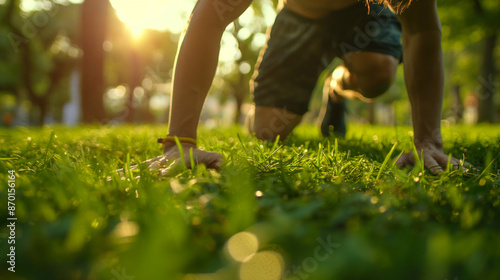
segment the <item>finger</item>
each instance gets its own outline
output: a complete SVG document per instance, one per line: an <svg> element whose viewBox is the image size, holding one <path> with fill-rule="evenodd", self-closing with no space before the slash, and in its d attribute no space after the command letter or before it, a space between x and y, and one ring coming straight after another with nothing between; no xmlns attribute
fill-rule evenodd
<svg viewBox="0 0 500 280"><path fill-rule="evenodd" d="M120 169L115 170L116 173L122 177L124 177L124 168L120 168ZM138 165L134 165L130 167L129 170L132 171L137 170L139 168Z"/></svg>
<svg viewBox="0 0 500 280"><path fill-rule="evenodd" d="M424 155L424 166L430 170L432 174L437 175L438 175L443 172L443 169L433 156Z"/></svg>
<svg viewBox="0 0 500 280"><path fill-rule="evenodd" d="M462 166L462 169L464 173L469 171L472 170L478 173L479 169L475 168L473 165L466 161L462 160L456 160L459 161L459 166Z"/></svg>
<svg viewBox="0 0 500 280"><path fill-rule="evenodd" d="M160 161L157 161L153 162L148 166L149 170L155 170L161 167L162 165Z"/></svg>
<svg viewBox="0 0 500 280"><path fill-rule="evenodd" d="M159 175L162 176L169 176L171 173L171 168L169 167L165 168L162 168L157 171L159 171Z"/></svg>
<svg viewBox="0 0 500 280"><path fill-rule="evenodd" d="M214 153L211 158L208 164L209 168L213 168L218 169L221 167L224 162L224 159L222 155L218 153Z"/></svg>
<svg viewBox="0 0 500 280"><path fill-rule="evenodd" d="M479 172L479 169L475 168L473 165L468 162L465 161L463 164L463 165L466 169L466 173L467 172L471 170L475 172Z"/></svg>
<svg viewBox="0 0 500 280"><path fill-rule="evenodd" d="M149 161L149 165L148 166L149 170L153 170L157 169L162 166L168 165L169 163L169 159L165 156L160 156L153 159L157 159L154 161Z"/></svg>
<svg viewBox="0 0 500 280"><path fill-rule="evenodd" d="M454 170L459 170L457 169L462 168L462 172L468 172L471 167L472 169L472 165L471 164L460 159L458 159L454 157L453 156L450 160L450 164L452 165Z"/></svg>
<svg viewBox="0 0 500 280"><path fill-rule="evenodd" d="M439 166L443 168L447 168L448 164L449 163L457 169L457 165L459 162L456 158L448 156L443 153L435 153L429 158L433 158L436 161Z"/></svg>
<svg viewBox="0 0 500 280"><path fill-rule="evenodd" d="M409 165L413 165L414 163L413 155L409 153L403 153L399 158L395 158L396 162L394 163L400 168L402 168Z"/></svg>
<svg viewBox="0 0 500 280"><path fill-rule="evenodd" d="M139 169L139 165L135 165L131 166L129 170L131 171Z"/></svg>
<svg viewBox="0 0 500 280"><path fill-rule="evenodd" d="M162 176L169 176L174 175L184 170L184 168L179 160L174 160L165 168L163 168L159 169L159 175Z"/></svg>
<svg viewBox="0 0 500 280"><path fill-rule="evenodd" d="M454 170L458 170L461 166L462 170L462 172L466 172L469 170L466 167L466 163L462 160L461 160L454 158L453 157L451 161L454 167Z"/></svg>
<svg viewBox="0 0 500 280"><path fill-rule="evenodd" d="M163 155L159 155L161 156L158 156L154 158L149 159L141 163L144 164L149 164L153 162L157 161L161 158L165 156Z"/></svg>
<svg viewBox="0 0 500 280"><path fill-rule="evenodd" d="M221 154L214 152L208 152L202 151L204 152L198 153L194 156L194 161L195 165L202 164L204 164L207 168L212 169L219 169L220 167L223 163L224 162L223 157ZM191 166L190 159L186 158L185 162L187 167L191 168Z"/></svg>

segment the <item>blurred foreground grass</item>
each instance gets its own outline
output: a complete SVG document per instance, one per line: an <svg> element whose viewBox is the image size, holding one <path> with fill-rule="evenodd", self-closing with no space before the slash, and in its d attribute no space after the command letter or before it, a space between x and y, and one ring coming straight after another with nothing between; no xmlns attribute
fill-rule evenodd
<svg viewBox="0 0 500 280"><path fill-rule="evenodd" d="M199 142L202 148L223 153L226 163L220 172L208 171L203 166L190 170L182 170L169 177L160 178L153 172L141 168L139 180L122 180L112 172L129 164L134 164L159 155L160 149L155 140L166 132L165 126L120 127L61 127L0 129L0 220L7 225L8 170L15 170L16 273L9 272L7 263L9 227L0 228L1 267L0 276L4 279L260 279L500 279L500 126L448 127L444 129L445 151L474 164L478 171L465 172L450 170L436 177L419 166L404 170L396 169L390 160L411 147L408 127L389 128L352 125L346 139L324 140L315 127L299 127L291 138L284 143L268 143L259 141L238 127L212 130L200 129ZM393 154L388 156L397 141Z"/></svg>

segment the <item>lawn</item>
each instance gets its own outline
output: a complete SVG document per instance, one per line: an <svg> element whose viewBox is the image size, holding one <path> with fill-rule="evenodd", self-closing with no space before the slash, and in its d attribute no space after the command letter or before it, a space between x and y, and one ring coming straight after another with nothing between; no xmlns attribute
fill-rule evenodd
<svg viewBox="0 0 500 280"><path fill-rule="evenodd" d="M445 151L472 163L476 169L465 173L450 168L437 177L417 164L413 168L397 169L391 160L402 152L411 150L410 127L351 126L346 139L322 139L316 127L301 126L285 143L261 142L238 127L199 130L199 147L223 153L226 162L219 172L199 166L193 170L180 169L164 178L142 167L138 172L127 172L122 179L114 171L159 155L161 150L155 140L166 132L165 127L154 126L14 128L0 130L0 218L5 225L15 225L15 230L4 225L0 230L0 278L5 279L137 279L220 279L225 280L322 279L500 279L500 126L458 126L444 127ZM15 252L15 263L7 263Z"/></svg>

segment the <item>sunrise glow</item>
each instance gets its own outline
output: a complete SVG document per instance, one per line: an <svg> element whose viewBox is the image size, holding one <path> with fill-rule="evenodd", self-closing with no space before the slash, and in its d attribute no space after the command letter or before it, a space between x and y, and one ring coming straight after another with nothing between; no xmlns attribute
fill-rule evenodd
<svg viewBox="0 0 500 280"><path fill-rule="evenodd" d="M180 1L174 0L143 0L139 1L135 0L110 0L111 4L116 11L117 15L124 23L128 25L132 33L137 36L141 34L144 29L153 29L161 31L167 30L173 33L180 33L185 26L188 18L195 4L195 0L184 0Z"/></svg>

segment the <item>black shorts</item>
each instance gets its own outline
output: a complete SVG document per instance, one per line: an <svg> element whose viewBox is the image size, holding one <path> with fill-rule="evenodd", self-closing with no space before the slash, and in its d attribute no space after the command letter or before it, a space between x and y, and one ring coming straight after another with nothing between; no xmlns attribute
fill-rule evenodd
<svg viewBox="0 0 500 280"><path fill-rule="evenodd" d="M254 90L253 95L256 106L264 106L281 108L300 115L305 114L308 110L310 98L320 74L335 57L342 57L350 53L359 51L374 52L391 55L402 60L401 25L393 12L381 5L371 3L369 15L364 1L359 2L340 11L334 11L324 18L318 19L310 19L284 8L279 13L271 30L267 44L259 60L254 81Z"/></svg>

